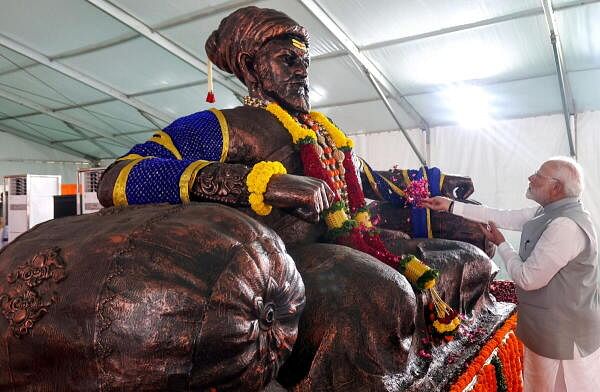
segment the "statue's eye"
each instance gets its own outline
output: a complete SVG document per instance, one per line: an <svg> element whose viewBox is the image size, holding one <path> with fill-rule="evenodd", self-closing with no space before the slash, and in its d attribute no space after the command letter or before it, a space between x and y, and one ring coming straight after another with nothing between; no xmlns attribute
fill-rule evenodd
<svg viewBox="0 0 600 392"><path fill-rule="evenodd" d="M282 58L283 62L287 65L290 66L294 64L295 60L294 56L287 54L285 55L283 55Z"/></svg>

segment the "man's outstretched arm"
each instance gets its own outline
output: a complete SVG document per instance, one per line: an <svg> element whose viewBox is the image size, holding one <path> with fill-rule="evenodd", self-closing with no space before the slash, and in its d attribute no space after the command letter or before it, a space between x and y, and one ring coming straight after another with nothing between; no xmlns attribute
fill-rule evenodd
<svg viewBox="0 0 600 392"><path fill-rule="evenodd" d="M491 221L501 228L510 230L521 231L524 224L534 216L538 208L534 207L512 210L497 209L481 205L477 205L462 203L443 197L438 196L422 200L422 206L437 211L446 211L463 217L467 219L486 224Z"/></svg>

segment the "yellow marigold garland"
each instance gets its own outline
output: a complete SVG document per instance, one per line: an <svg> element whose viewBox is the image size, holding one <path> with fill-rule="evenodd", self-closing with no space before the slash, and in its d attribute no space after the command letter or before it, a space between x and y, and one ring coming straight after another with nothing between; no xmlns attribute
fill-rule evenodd
<svg viewBox="0 0 600 392"><path fill-rule="evenodd" d="M368 228L372 228L373 226L371 220L370 215L368 211L361 211L356 214L354 218L359 224L364 226Z"/></svg>
<svg viewBox="0 0 600 392"><path fill-rule="evenodd" d="M276 174L286 174L287 172L284 166L280 162L262 161L253 166L252 170L248 174L246 180L247 189L250 193L249 198L249 202L252 209L259 215L264 216L270 214L273 207L264 203L264 193L266 192L267 186L272 176Z"/></svg>
<svg viewBox="0 0 600 392"><path fill-rule="evenodd" d="M429 289L433 288L439 275L438 271L429 267L411 253L402 259L399 266L399 271L404 274L411 284L420 289Z"/></svg>
<svg viewBox="0 0 600 392"><path fill-rule="evenodd" d="M329 212L325 216L325 221L329 229L339 229L343 227L345 222L349 220L349 219L344 209L340 209Z"/></svg>
<svg viewBox="0 0 600 392"><path fill-rule="evenodd" d="M290 114L275 103L269 103L265 109L275 116L279 120L292 136L293 142L295 144L305 142L309 142L313 143L316 142L316 135L314 131L310 129L301 126Z"/></svg>
<svg viewBox="0 0 600 392"><path fill-rule="evenodd" d="M316 133L312 130L306 127L301 126L288 112L275 103L269 103L265 109L275 116L291 134L294 144L305 142L316 142ZM354 144L352 139L348 138L345 134L324 115L318 112L311 112L310 115L313 120L321 124L331 137L338 148L353 148Z"/></svg>
<svg viewBox="0 0 600 392"><path fill-rule="evenodd" d="M460 324L461 322L459 317L455 317L449 324L445 324L440 322L439 320L435 320L433 323L433 327L435 328L438 333L443 334L447 332L452 332L456 330Z"/></svg>
<svg viewBox="0 0 600 392"><path fill-rule="evenodd" d="M439 276L439 271L431 268L421 261L416 256L409 254L401 260L398 269L408 280L411 284L420 289L428 291L431 297L433 306L435 311L432 325L437 333L442 335L447 334L453 334L457 329L461 322L460 318L444 300L440 296L435 287Z"/></svg>
<svg viewBox="0 0 600 392"><path fill-rule="evenodd" d="M293 144L312 143L316 143L316 134L313 130L301 125L285 110L276 103L271 102L264 108L277 118L288 131L292 137ZM332 138L337 147L341 148L345 147L349 148L353 148L353 141L349 138L325 116L318 112L311 112L310 115L313 120L321 124ZM325 215L325 221L330 229L339 229L343 227L345 222L350 221L350 217L345 212L339 211L331 211ZM362 224L368 227L372 226L368 212L358 213L355 218ZM257 205L261 201L257 200Z"/></svg>
<svg viewBox="0 0 600 392"><path fill-rule="evenodd" d="M331 137L338 148L344 148L342 147L352 148L354 147L354 143L352 139L348 138L338 127L329 120L326 116L319 112L311 112L310 115L313 120L321 124L326 130Z"/></svg>

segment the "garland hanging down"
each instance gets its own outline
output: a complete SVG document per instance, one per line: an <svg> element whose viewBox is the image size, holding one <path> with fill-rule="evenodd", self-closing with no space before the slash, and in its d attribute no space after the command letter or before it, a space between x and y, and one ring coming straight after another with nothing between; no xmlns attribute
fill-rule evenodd
<svg viewBox="0 0 600 392"><path fill-rule="evenodd" d="M327 234L330 241L362 251L378 259L403 273L415 288L428 291L435 308L436 318L432 321L435 328L439 333L446 334L456 331L460 322L458 315L441 298L435 288L439 272L430 268L412 255L404 259L389 251L373 226L366 205L365 199L352 157L353 141L349 138L332 122L323 114L316 112L301 114L296 119L275 103L248 97L243 100L246 105L265 109L275 117L291 135L293 143L299 150L305 175L325 181L335 194L334 201L328 210L323 212L323 217L329 229Z"/></svg>

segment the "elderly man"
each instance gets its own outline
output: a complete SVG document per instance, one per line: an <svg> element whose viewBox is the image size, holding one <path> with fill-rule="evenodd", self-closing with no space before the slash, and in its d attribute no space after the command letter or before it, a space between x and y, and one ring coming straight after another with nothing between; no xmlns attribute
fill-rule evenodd
<svg viewBox="0 0 600 392"><path fill-rule="evenodd" d="M544 162L538 170L530 176L526 197L540 204L541 208L536 207L519 210L497 210L482 206L468 205L440 197L423 200L423 206L440 211L447 211L480 222L489 223L486 236L496 244L510 276L516 284L519 303L519 319L517 334L526 346L524 372L525 391L597 391L600 384L600 293L598 285L597 239L595 230L589 215L579 200L583 189L583 174L580 165L570 158L557 157ZM519 252L515 251L496 227L522 231Z"/></svg>

